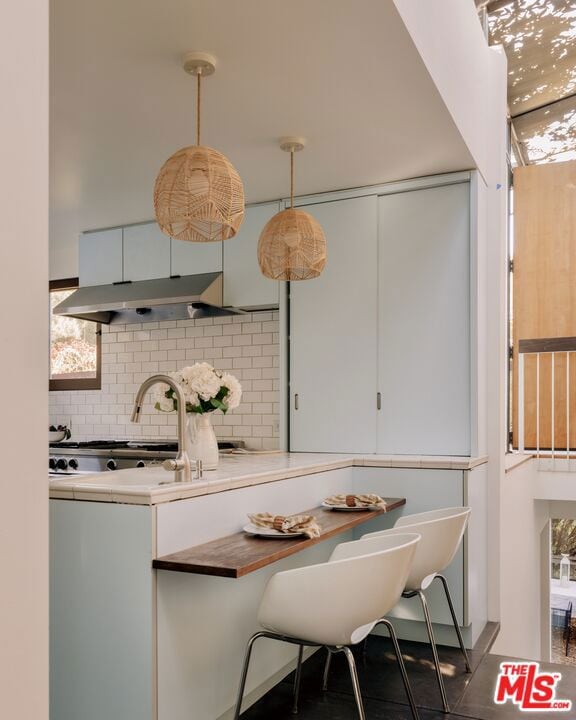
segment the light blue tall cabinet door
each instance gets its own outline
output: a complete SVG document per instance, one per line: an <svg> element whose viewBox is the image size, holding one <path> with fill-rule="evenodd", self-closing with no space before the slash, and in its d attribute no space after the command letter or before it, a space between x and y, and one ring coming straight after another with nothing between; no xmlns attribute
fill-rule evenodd
<svg viewBox="0 0 576 720"><path fill-rule="evenodd" d="M378 451L382 453L468 455L470 451L470 264L469 233L469 183L455 184L383 196L379 197L379 369L378 386L382 396L382 406L378 414Z"/></svg>
<svg viewBox="0 0 576 720"><path fill-rule="evenodd" d="M290 448L295 451L374 453L376 444L377 311L377 196L369 196L310 205L302 208L317 218L323 228L327 242L327 260L325 269L318 279L290 283Z"/></svg>

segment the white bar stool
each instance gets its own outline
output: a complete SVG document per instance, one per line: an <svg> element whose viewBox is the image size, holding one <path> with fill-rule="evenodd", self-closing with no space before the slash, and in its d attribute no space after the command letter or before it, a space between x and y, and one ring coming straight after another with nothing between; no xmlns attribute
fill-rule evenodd
<svg viewBox="0 0 576 720"><path fill-rule="evenodd" d="M257 639L264 637L300 646L294 689L293 712L297 711L303 647L326 647L330 653L343 652L347 659L360 720L366 720L354 658L349 646L359 643L367 636L376 624L398 601L408 579L410 568L420 536L414 533L397 533L393 536L376 539L367 543L362 540L346 543L341 559L277 573L269 581L263 594L257 620L264 629L251 637L247 645L234 717L239 719L252 649Z"/></svg>
<svg viewBox="0 0 576 720"><path fill-rule="evenodd" d="M406 598L419 597L421 602L434 660L435 669L443 706L444 713L450 712L429 611L424 592L437 577L442 583L461 651L464 657L467 672L472 672L446 579L441 573L451 562L461 543L471 510L464 507L442 509L401 517L391 529L365 535L362 540L378 537L388 537L409 532L419 533L422 539L418 545L402 597Z"/></svg>

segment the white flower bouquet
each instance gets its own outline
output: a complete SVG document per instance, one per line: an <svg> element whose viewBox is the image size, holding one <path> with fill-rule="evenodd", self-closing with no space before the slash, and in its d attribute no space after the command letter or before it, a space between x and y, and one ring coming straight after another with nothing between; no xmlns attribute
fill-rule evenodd
<svg viewBox="0 0 576 720"><path fill-rule="evenodd" d="M181 370L170 374L182 388L186 401L186 412L202 414L220 410L224 413L237 407L241 401L242 389L240 384L235 376L218 371L208 363L204 362L185 367ZM164 412L172 412L177 410L177 400L173 389L163 383L155 386L154 397L154 407L158 410Z"/></svg>

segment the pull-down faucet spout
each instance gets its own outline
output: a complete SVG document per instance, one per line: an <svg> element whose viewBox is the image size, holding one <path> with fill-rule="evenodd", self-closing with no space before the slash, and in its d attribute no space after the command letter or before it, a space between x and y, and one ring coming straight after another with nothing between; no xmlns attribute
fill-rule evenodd
<svg viewBox="0 0 576 720"><path fill-rule="evenodd" d="M158 383L163 383L172 388L175 393L178 407L177 411L178 415L178 452L175 460L168 461L164 464L165 470L174 470L176 482L191 482L191 471L190 462L185 448L186 408L186 401L182 390L178 383L169 375L161 374L155 374L146 379L140 387L136 395L134 406L131 417L132 422L138 423L140 419L141 409L145 395L152 386Z"/></svg>

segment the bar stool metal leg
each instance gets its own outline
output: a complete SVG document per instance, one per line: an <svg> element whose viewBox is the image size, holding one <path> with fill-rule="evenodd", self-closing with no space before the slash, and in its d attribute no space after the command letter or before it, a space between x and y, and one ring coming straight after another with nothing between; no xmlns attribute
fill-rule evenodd
<svg viewBox="0 0 576 720"><path fill-rule="evenodd" d="M326 649L327 655L325 663L323 678L323 683L322 687L323 691L327 690L328 679L330 670L332 656L332 652L327 648Z"/></svg>
<svg viewBox="0 0 576 720"><path fill-rule="evenodd" d="M253 635L248 642L246 650L240 684L238 692L237 701L234 716L234 720L238 720L240 716L242 701L244 693L248 670L253 646L256 640L262 637L267 637L267 633L260 632Z"/></svg>
<svg viewBox="0 0 576 720"><path fill-rule="evenodd" d="M466 666L466 670L469 674L472 672L471 667L458 622L454 608L448 584L446 579L443 575L437 574L436 578L440 579L444 588L448 604L458 639L461 651L464 657Z"/></svg>
<svg viewBox="0 0 576 720"><path fill-rule="evenodd" d="M426 599L424 593L421 591L414 591L420 598L422 605L433 656L436 674L442 700L443 710L445 713L449 713L450 711L445 688L441 672L440 664L437 649L433 632L432 624Z"/></svg>
<svg viewBox="0 0 576 720"><path fill-rule="evenodd" d="M383 618L376 625L382 624L386 626L389 632L393 645L405 689L409 702L414 720L419 720L419 716L412 691L405 665L400 649L397 637L393 625L387 619Z"/></svg>
<svg viewBox="0 0 576 720"><path fill-rule="evenodd" d="M293 693L293 702L292 713L297 715L298 711L298 704L301 676L302 667L303 649L305 648L301 644L299 647L297 664L295 673L295 677Z"/></svg>
<svg viewBox="0 0 576 720"><path fill-rule="evenodd" d="M360 689L356 668L354 657L352 651L347 647L343 647L342 650L345 654L348 662L353 688L359 716L360 720L366 720L364 710Z"/></svg>

